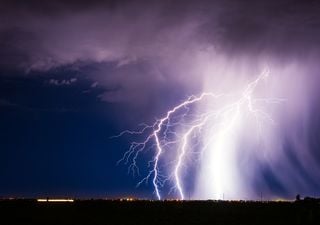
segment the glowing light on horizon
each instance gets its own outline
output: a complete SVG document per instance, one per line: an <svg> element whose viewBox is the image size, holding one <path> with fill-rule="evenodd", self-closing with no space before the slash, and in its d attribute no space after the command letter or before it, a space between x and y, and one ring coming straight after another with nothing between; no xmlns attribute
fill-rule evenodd
<svg viewBox="0 0 320 225"><path fill-rule="evenodd" d="M137 158L142 151L152 147L156 150L153 158L149 163L152 167L149 172L138 184L152 180L156 196L160 201L161 197L161 188L167 183L173 182L172 188L177 191L181 200L185 199L183 180L181 174L185 165L187 156L194 155L201 161L205 154L208 159L210 168L205 171L211 175L204 175L213 179L213 188L215 199L221 199L226 187L231 184L230 181L231 177L227 177L220 172L223 171L229 176L228 168L232 155L228 148L230 137L240 123L243 117L248 117L252 118L257 128L257 134L259 138L265 121L275 125L275 122L267 112L256 106L260 104L273 104L282 102L285 99L275 98L258 98L254 96L254 93L261 82L269 77L270 70L267 67L256 79L248 83L242 91L233 93L229 93L215 94L211 92L204 92L197 96L191 96L185 101L166 112L165 116L159 119L153 125L141 124L142 128L136 131L125 130L115 137L118 137L126 134L135 135L140 135L147 134L146 138L141 142L132 142L130 147L119 162L130 163L129 170L135 173L139 173L139 169L137 163ZM205 110L197 111L193 109L200 103L214 105ZM171 170L166 176L160 167L160 160L164 160L167 162L166 169ZM194 139L198 139L205 137L201 147L193 145ZM169 155L174 158L165 158Z"/></svg>
<svg viewBox="0 0 320 225"><path fill-rule="evenodd" d="M74 200L72 199L37 199L37 202L74 202Z"/></svg>

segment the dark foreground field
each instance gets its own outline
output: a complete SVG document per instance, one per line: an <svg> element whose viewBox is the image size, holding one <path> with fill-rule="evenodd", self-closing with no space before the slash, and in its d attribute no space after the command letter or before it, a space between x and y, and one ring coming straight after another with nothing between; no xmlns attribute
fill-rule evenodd
<svg viewBox="0 0 320 225"><path fill-rule="evenodd" d="M136 201L129 202L125 201L76 201L72 203L41 203L34 200L9 200L7 201L0 201L0 224L6 225L15 224L44 224L60 225L71 224L75 225L116 224L122 225L131 224L143 224L154 225L159 224L163 225L170 224L217 224L221 225L236 224L251 225L249 224L260 225L288 224L292 225L299 224L303 225L310 224L320 224L320 204L316 202L297 202L293 203L287 202L224 202L202 201L187 201L183 202L167 201L166 202Z"/></svg>

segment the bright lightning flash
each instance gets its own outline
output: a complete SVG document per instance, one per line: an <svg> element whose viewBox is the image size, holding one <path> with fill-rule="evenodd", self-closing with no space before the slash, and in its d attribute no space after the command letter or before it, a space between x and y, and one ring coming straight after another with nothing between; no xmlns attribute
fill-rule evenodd
<svg viewBox="0 0 320 225"><path fill-rule="evenodd" d="M222 140L227 140L235 126L239 121L240 115L245 113L251 116L254 120L258 129L257 136L261 135L261 130L265 121L274 124L273 120L269 114L256 106L262 104L273 104L282 102L284 99L274 98L255 98L253 95L259 84L269 76L269 69L267 68L253 81L248 83L241 93L237 94L216 94L209 92L205 92L197 96L190 96L187 100L176 106L167 112L164 117L157 119L153 125L141 124L142 128L136 131L125 130L118 135L113 137L118 137L126 134L135 135L142 135L147 134L146 138L141 142L132 142L130 147L119 162L123 162L130 165L128 170L134 173L139 173L137 162L138 157L141 152L150 148L156 150L153 158L149 163L150 170L147 175L138 184L152 180L156 196L160 201L161 197L160 189L168 182L173 184L171 188L177 191L181 200L185 199L184 189L181 175L183 168L189 155L197 155L200 159L208 149L212 142L218 142ZM218 101L227 97L232 98L233 100L218 106L204 112L195 112L194 107L201 102L209 102L213 104ZM211 171L215 174L215 189L217 196L224 191L220 187L221 178L220 171ZM211 134L209 139L199 147L199 139L195 144L194 140L202 134L204 130ZM224 168L220 165L227 162L222 162L218 159L214 161L220 164L214 167L216 170ZM167 163L162 168L159 161L163 160ZM219 158L219 151L214 155ZM171 172L166 173L164 167ZM169 154L169 159L165 155ZM221 151L221 149L216 150Z"/></svg>

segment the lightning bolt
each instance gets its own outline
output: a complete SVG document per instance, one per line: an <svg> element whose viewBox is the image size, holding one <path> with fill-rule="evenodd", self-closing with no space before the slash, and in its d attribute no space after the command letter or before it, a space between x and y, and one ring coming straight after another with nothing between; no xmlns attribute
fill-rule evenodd
<svg viewBox="0 0 320 225"><path fill-rule="evenodd" d="M137 164L138 157L141 152L150 148L156 150L153 158L148 164L152 166L148 173L137 185L138 186L142 183L151 180L153 185L156 196L160 201L161 197L160 190L166 182L171 181L174 183L173 187L179 194L181 200L185 199L181 175L181 171L188 153L195 153L196 147L192 148L190 146L195 136L199 136L203 130L208 130L212 133L211 137L198 152L201 158L211 143L226 138L230 133L245 109L253 116L258 128L258 136L260 136L264 120L273 124L275 123L271 116L266 112L256 107L257 103L273 104L282 102L286 99L274 98L255 98L253 94L260 83L264 80L268 78L270 73L269 68L267 68L253 81L249 82L240 94L216 94L209 92L202 93L198 96L191 96L186 100L166 112L165 116L156 120L152 125L144 124L140 124L141 128L135 131L125 130L115 137L119 137L126 134L133 135L142 135L147 133L146 138L141 142L132 142L128 150L119 161L129 165L128 170L134 174L139 172L139 168ZM237 99L230 103L226 104L221 107L205 112L194 112L191 108L199 103L208 101L213 102L224 97L232 97ZM168 150L177 151L175 158L169 162L174 165L172 171L169 175L164 175L161 170L160 165L160 159ZM219 182L221 176L218 171L213 171L216 175L216 191L220 193L222 192ZM177 145L177 148L169 148L173 145Z"/></svg>

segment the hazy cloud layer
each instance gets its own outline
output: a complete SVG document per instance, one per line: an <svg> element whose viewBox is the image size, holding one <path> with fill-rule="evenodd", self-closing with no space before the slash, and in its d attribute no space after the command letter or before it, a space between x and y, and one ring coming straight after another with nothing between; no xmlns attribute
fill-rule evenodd
<svg viewBox="0 0 320 225"><path fill-rule="evenodd" d="M112 1L106 2L94 1L89 4L76 1L52 1L48 2L36 1L25 3L18 1L5 1L1 6L0 40L2 60L2 66L19 66L26 70L47 70L52 68L77 62L116 62L118 66L142 60L153 60L157 62L174 56L177 60L184 54L191 54L195 51L207 51L212 46L216 52L235 54L275 54L282 57L292 56L305 57L319 52L320 27L319 8L320 4L315 1L295 1L283 0L281 1L192 1L137 1L133 2L119 1Z"/></svg>
<svg viewBox="0 0 320 225"><path fill-rule="evenodd" d="M313 60L319 53L320 28L319 3L315 1L294 1L290 0L272 1L177 1L89 1L54 1L46 2L37 0L26 3L19 1L3 1L0 8L0 36L1 58L0 67L5 68L19 68L25 72L36 71L46 71L63 66L73 68L98 63L94 72L88 71L89 78L110 90L122 87L120 91L106 93L101 98L107 100L111 98L121 100L123 94L125 99L134 90L140 89L140 83L176 82L189 88L201 86L203 74L197 67L204 67L196 62L208 60L213 64L221 64L221 59L233 61L245 57L250 61L259 59L277 61L289 61L293 58L306 61ZM103 63L113 64L113 69L105 70Z"/></svg>

